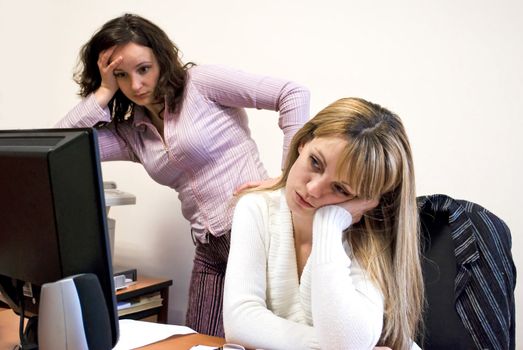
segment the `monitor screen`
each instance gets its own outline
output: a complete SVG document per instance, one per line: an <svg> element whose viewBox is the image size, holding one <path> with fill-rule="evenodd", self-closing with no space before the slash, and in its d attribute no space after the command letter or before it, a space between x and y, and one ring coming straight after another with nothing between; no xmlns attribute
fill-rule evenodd
<svg viewBox="0 0 523 350"><path fill-rule="evenodd" d="M17 302L10 305L19 313L21 300L11 293L9 283L26 282L26 286L31 286L32 292L26 288L26 297L22 298L26 317L38 313L39 289L42 284L83 273L93 273L98 277L109 312L114 346L118 339L118 321L108 234L101 172L96 133L95 129L42 129L38 130L0 130L0 282L8 299Z"/></svg>

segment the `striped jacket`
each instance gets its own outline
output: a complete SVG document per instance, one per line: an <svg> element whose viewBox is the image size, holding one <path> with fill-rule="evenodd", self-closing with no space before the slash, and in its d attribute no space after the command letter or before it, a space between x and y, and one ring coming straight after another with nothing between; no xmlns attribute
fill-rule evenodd
<svg viewBox="0 0 523 350"><path fill-rule="evenodd" d="M455 309L464 327L468 332L472 341L478 349L515 349L515 313L514 290L516 282L516 270L511 253L511 236L510 231L505 222L484 208L474 203L462 200L456 200L445 195L432 195L417 198L421 215L430 215L435 216L443 213L448 220L456 263L454 286L455 302ZM445 323L443 318L440 322Z"/></svg>

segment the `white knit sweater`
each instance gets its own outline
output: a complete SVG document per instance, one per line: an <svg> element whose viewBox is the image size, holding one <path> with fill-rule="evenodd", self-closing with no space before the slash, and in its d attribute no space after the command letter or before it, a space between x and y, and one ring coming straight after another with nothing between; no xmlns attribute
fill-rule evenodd
<svg viewBox="0 0 523 350"><path fill-rule="evenodd" d="M342 231L351 224L351 215L340 206L327 206L317 210L314 217L312 251L299 280L298 274L291 217L285 198L283 189L278 191L255 193L244 195L236 205L232 229L231 246L225 282L224 307L224 326L227 341L241 344L252 349L372 349L378 341L382 330L383 314L383 298L378 288L366 277L365 273L350 253L350 249L342 243Z"/></svg>

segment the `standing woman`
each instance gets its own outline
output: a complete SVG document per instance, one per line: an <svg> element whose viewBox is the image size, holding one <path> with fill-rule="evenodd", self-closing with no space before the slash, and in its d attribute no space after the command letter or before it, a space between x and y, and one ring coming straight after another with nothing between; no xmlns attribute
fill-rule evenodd
<svg viewBox="0 0 523 350"><path fill-rule="evenodd" d="M309 117L309 93L307 89L290 81L255 75L219 66L200 66L182 63L177 48L162 29L141 16L126 14L105 23L82 48L75 80L80 86L79 95L84 99L58 123L56 127L97 127L101 159L105 161L114 160L127 160L141 163L154 180L177 191L181 202L183 215L190 222L196 250L190 288L186 324L201 333L223 336L222 314L223 282L228 254L231 223L234 204L233 192L246 182L249 186L269 182L267 173L259 157L257 146L251 137L245 107L279 111L279 126L284 134L283 161L293 135Z"/></svg>
<svg viewBox="0 0 523 350"><path fill-rule="evenodd" d="M413 343L419 327L424 293L420 262L418 219L412 156L408 139L400 119L385 108L361 99L347 98L334 102L321 111L297 132L292 142L286 166L280 181L270 189L244 195L236 205L232 229L230 254L225 284L224 317L226 339L249 348L278 349L371 349L377 345L403 350L418 347Z"/></svg>

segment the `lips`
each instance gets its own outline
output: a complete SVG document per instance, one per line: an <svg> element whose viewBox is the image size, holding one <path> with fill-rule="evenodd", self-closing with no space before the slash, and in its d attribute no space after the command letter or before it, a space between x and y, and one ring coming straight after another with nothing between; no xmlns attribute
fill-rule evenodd
<svg viewBox="0 0 523 350"><path fill-rule="evenodd" d="M303 198L298 192L295 192L296 196L296 200L300 206L304 207L305 208L314 208L314 206Z"/></svg>

